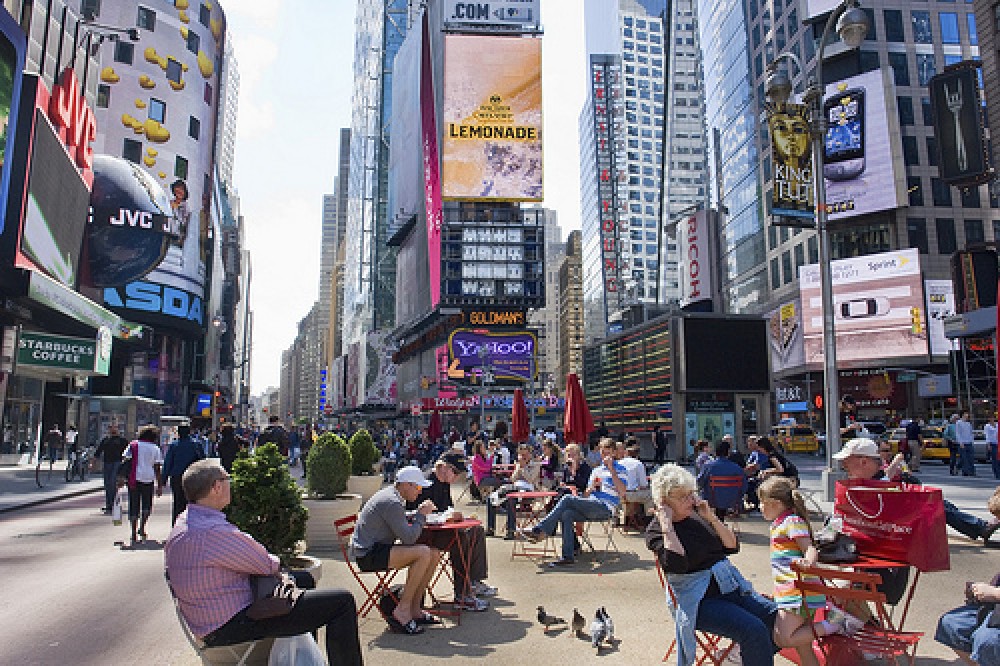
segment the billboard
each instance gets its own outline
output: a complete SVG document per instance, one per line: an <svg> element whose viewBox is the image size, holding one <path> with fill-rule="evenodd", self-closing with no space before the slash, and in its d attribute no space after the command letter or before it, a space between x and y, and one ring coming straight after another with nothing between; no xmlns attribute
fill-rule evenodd
<svg viewBox="0 0 1000 666"><path fill-rule="evenodd" d="M788 369L802 366L805 362L805 355L803 342L801 305L797 299L781 305L769 313L767 330L768 340L771 352L771 370L776 373Z"/></svg>
<svg viewBox="0 0 1000 666"><path fill-rule="evenodd" d="M824 140L824 160L823 171L826 187L826 203L830 221L834 222L874 212L898 208L908 204L898 127L898 116L895 103L895 87L890 71L878 69L827 85L823 111L828 126Z"/></svg>
<svg viewBox="0 0 1000 666"><path fill-rule="evenodd" d="M608 314L622 309L626 290L625 277L629 265L623 254L624 238L628 233L625 220L627 213L627 181L625 140L621 130L625 116L622 82L622 64L619 55L590 55L590 103L593 113L595 172L598 188L598 209L601 251L601 268L604 287L605 321L609 319ZM609 323L607 334L617 333Z"/></svg>
<svg viewBox="0 0 1000 666"><path fill-rule="evenodd" d="M445 25L451 27L484 26L502 26L507 29L521 27L536 27L539 21L538 0L492 0L488 2L469 2L465 0L450 0L443 3L443 15Z"/></svg>
<svg viewBox="0 0 1000 666"><path fill-rule="evenodd" d="M956 315L956 306L953 285L951 280L924 280L926 299L927 320L931 354L947 356L950 350L957 348L953 342L945 336L944 325L944 319Z"/></svg>
<svg viewBox="0 0 1000 666"><path fill-rule="evenodd" d="M397 375L396 366L392 361L392 350L388 343L389 331L370 331L367 335L366 363L367 367L367 373L365 385L365 398L364 403L368 405L390 405L395 406L397 402Z"/></svg>
<svg viewBox="0 0 1000 666"><path fill-rule="evenodd" d="M986 154L987 146L984 135L983 113L979 90L977 62L967 60L933 77L928 84L934 119L934 134L937 138L938 162L941 178L944 182L955 185L979 184L989 179L989 167Z"/></svg>
<svg viewBox="0 0 1000 666"><path fill-rule="evenodd" d="M458 362L457 368L466 372L487 367L491 369L495 378L516 379L530 381L537 372L536 355L537 342L535 334L529 331L505 332L488 332L477 329L458 329L449 336L448 349L451 362ZM480 356L480 351L484 347L487 352L484 358Z"/></svg>
<svg viewBox="0 0 1000 666"><path fill-rule="evenodd" d="M837 362L884 361L888 358L928 356L928 337L924 314L923 288L918 249L896 251L832 261L835 339ZM823 361L822 326L823 314L819 264L809 264L799 268L805 360L812 365Z"/></svg>
<svg viewBox="0 0 1000 666"><path fill-rule="evenodd" d="M428 269L431 307L436 307L440 301L441 237L443 221L442 186L439 159L438 133L428 13L425 10L422 21L421 70L420 79L420 95L423 171L423 184L425 203Z"/></svg>
<svg viewBox="0 0 1000 666"><path fill-rule="evenodd" d="M27 186L22 215L23 223L15 266L22 268L41 271L67 287L74 288L78 285L81 267L80 262L90 196L90 189L67 152L65 146L41 109L34 109L34 129L29 161Z"/></svg>
<svg viewBox="0 0 1000 666"><path fill-rule="evenodd" d="M696 302L712 300L712 268L715 263L712 258L709 237L708 211L701 210L688 218L686 222L679 224L677 244L680 255L679 271L680 275L680 306L684 308Z"/></svg>
<svg viewBox="0 0 1000 666"><path fill-rule="evenodd" d="M541 39L532 38L447 34L445 38L444 75L444 121L442 194L445 199L475 199L539 202L543 200Z"/></svg>
<svg viewBox="0 0 1000 666"><path fill-rule="evenodd" d="M769 104L767 110L772 159L772 170L771 215L813 219L814 214L813 170L809 118L809 108L803 104Z"/></svg>
<svg viewBox="0 0 1000 666"><path fill-rule="evenodd" d="M20 138L16 130L22 82L22 73L25 67L26 36L18 24L7 11L0 11L0 121L5 130L0 143L0 235L4 233L6 218L11 166L7 158L12 154L12 148L16 139Z"/></svg>

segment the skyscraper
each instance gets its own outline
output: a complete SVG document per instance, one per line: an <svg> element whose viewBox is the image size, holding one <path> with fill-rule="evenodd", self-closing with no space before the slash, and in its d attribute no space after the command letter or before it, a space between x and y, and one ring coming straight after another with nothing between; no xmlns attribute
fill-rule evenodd
<svg viewBox="0 0 1000 666"><path fill-rule="evenodd" d="M705 136L702 112L702 73L700 69L696 8L691 0L620 0L616 3L588 0L585 5L585 38L590 89L580 119L582 220L586 338L589 342L621 329L621 313L630 303L670 303L678 299L676 247L665 238L665 225L686 209L706 201ZM664 131L669 149L664 155Z"/></svg>

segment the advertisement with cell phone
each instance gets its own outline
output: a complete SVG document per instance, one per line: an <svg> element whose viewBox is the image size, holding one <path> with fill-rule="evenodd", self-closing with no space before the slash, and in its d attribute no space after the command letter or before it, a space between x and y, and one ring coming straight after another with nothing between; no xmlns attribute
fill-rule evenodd
<svg viewBox="0 0 1000 666"><path fill-rule="evenodd" d="M929 352L927 317L918 249L909 249L838 260L831 263L834 307L834 320L838 363L879 360L885 363L894 358L927 357ZM823 314L819 264L801 266L799 270L805 362L811 366L823 362L822 326Z"/></svg>
<svg viewBox="0 0 1000 666"><path fill-rule="evenodd" d="M835 221L869 213L906 206L905 173L902 166L894 85L888 74L879 69L828 85L822 108L827 127L824 137L824 156L823 173L826 184L826 202L830 220Z"/></svg>

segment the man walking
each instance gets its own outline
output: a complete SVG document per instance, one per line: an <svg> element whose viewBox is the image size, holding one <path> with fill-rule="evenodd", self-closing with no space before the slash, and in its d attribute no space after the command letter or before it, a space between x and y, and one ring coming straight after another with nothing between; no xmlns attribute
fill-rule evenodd
<svg viewBox="0 0 1000 666"><path fill-rule="evenodd" d="M969 419L969 411L964 411L960 419L955 425L956 440L958 444L961 463L962 476L975 476L975 457L973 443L974 438L973 427Z"/></svg>
<svg viewBox="0 0 1000 666"><path fill-rule="evenodd" d="M923 448L922 432L921 423L916 418L912 418L907 424L905 428L905 436L908 450L905 454L905 458L912 472L919 472L921 463Z"/></svg>
<svg viewBox="0 0 1000 666"><path fill-rule="evenodd" d="M956 475L959 465L959 446L957 441L956 426L958 419L958 414L953 414L944 429L942 434L942 438L949 451L949 471L950 475Z"/></svg>
<svg viewBox="0 0 1000 666"><path fill-rule="evenodd" d="M1000 479L1000 458L998 458L998 431L997 420L995 416L991 415L988 419L984 429L984 435L988 446L989 458L994 475L996 479Z"/></svg>
<svg viewBox="0 0 1000 666"><path fill-rule="evenodd" d="M117 484L116 479L124 451L128 444L127 440L121 436L117 425L112 425L109 429L109 434L100 441L96 450L95 455L101 458L103 462L103 470L104 488L106 501L103 513L111 513L117 491Z"/></svg>
<svg viewBox="0 0 1000 666"><path fill-rule="evenodd" d="M162 474L162 479L164 484L169 481L173 497L172 504L172 525L176 524L177 519L181 512L187 507L188 501L183 488L182 481L183 474L190 465L204 457L201 447L191 438L191 429L189 424L180 424L178 428L178 439L171 442L165 456Z"/></svg>

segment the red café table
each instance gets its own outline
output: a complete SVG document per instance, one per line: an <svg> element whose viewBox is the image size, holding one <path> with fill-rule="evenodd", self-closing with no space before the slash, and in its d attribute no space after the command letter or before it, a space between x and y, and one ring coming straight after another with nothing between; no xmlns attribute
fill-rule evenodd
<svg viewBox="0 0 1000 666"><path fill-rule="evenodd" d="M519 491L506 494L508 511L515 511L517 528L524 530L528 530L534 527L544 516L546 512L546 503L539 501L557 497L560 493L553 491ZM556 551L549 537L536 544L521 540L514 540L513 545L511 559L518 557L534 558L556 556ZM527 503L527 511L517 511L523 502Z"/></svg>
<svg viewBox="0 0 1000 666"><path fill-rule="evenodd" d="M436 572L432 578L428 588L428 592L438 605L449 603L454 606L454 610L448 611L439 608L435 610L435 614L454 616L460 619L461 607L455 602L441 602L433 595L433 590L442 575L446 575L450 581L454 581L454 563L452 559L452 550L455 550L463 565L466 572L470 571L472 553L475 547L476 531L469 532L470 538L467 548L463 546L463 542L460 536L463 531L482 526L481 521L475 518L465 518L459 521L438 522L431 524L425 524L424 530L435 532L451 532L448 546L444 549ZM467 575L462 596L471 596L470 580Z"/></svg>

